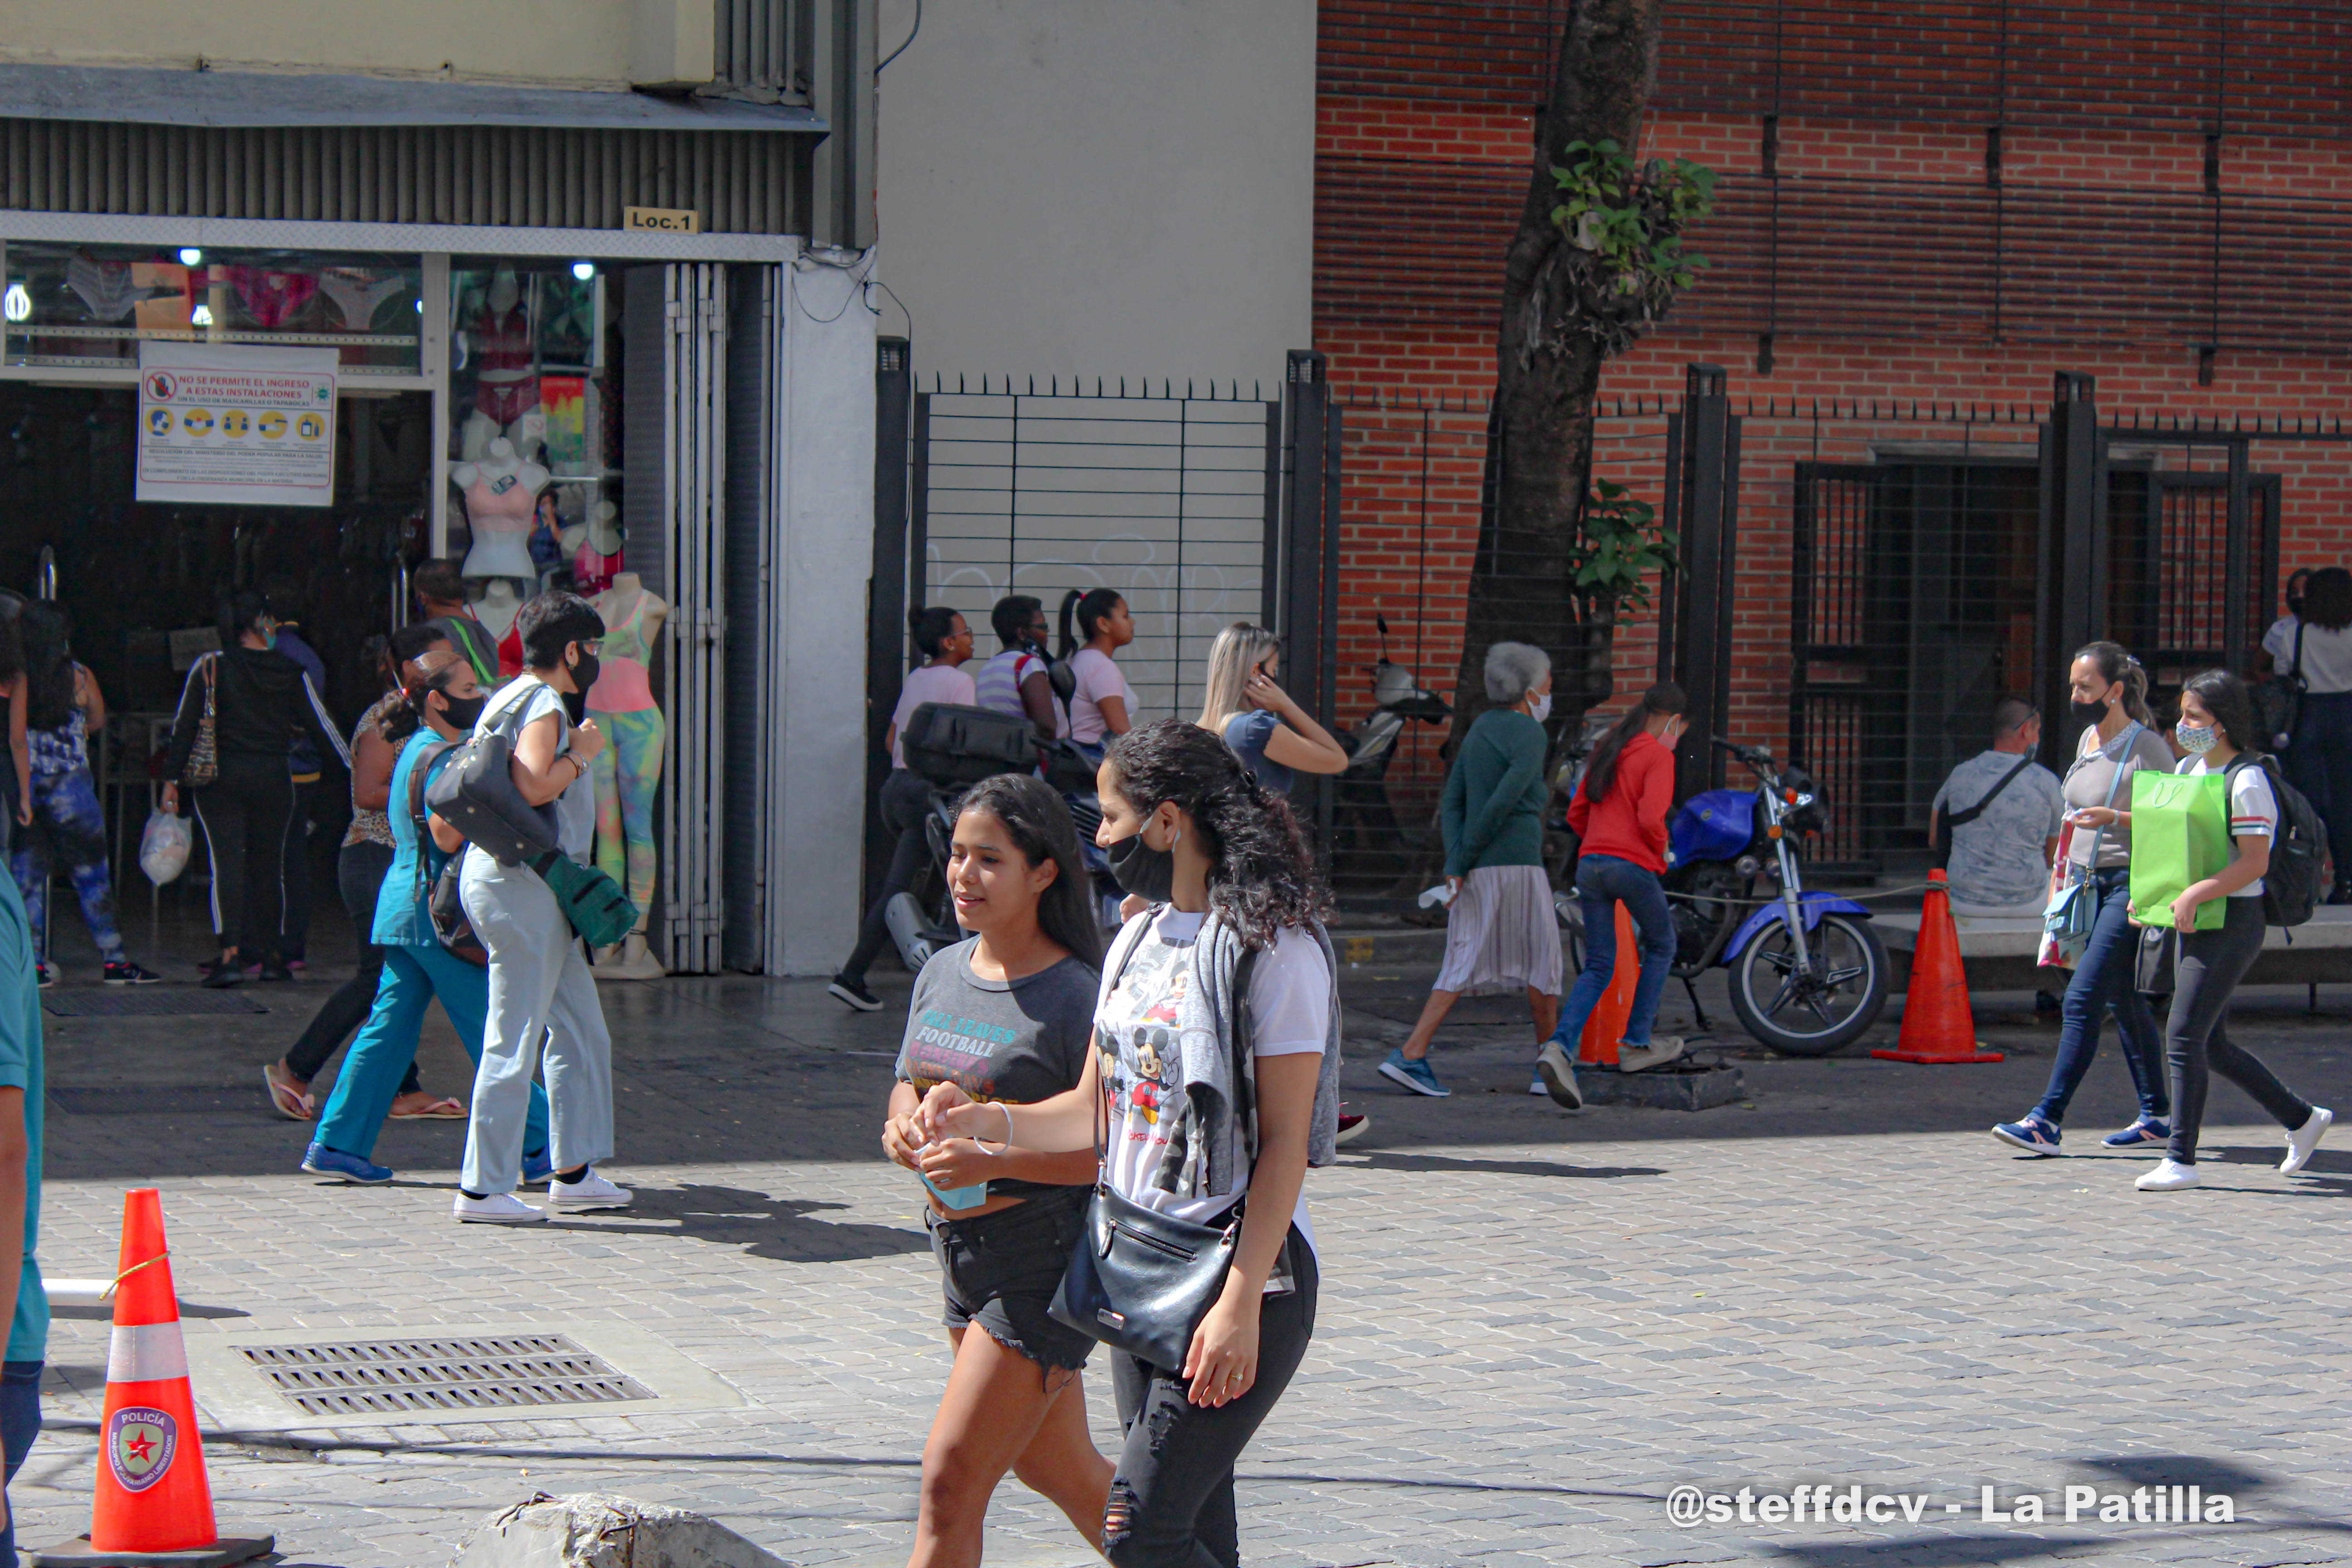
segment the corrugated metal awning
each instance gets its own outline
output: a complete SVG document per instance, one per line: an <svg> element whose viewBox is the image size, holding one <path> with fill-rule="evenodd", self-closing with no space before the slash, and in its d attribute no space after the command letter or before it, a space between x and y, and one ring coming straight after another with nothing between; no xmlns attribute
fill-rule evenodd
<svg viewBox="0 0 2352 1568"><path fill-rule="evenodd" d="M803 106L763 105L722 99L386 79L373 77L0 64L0 118L217 128L463 127L707 132L822 132L829 129L824 119Z"/></svg>

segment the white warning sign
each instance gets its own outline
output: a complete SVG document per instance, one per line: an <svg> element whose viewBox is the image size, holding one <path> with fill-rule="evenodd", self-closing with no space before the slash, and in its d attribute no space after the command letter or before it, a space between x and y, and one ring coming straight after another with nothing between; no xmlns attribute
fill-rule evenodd
<svg viewBox="0 0 2352 1568"><path fill-rule="evenodd" d="M152 342L142 343L136 497L138 500L326 507L333 503L337 350Z"/></svg>

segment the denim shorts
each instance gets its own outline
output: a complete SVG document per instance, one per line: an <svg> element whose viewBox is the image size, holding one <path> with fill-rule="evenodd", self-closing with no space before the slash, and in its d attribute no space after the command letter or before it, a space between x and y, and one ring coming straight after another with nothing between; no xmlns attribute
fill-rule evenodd
<svg viewBox="0 0 2352 1568"><path fill-rule="evenodd" d="M1019 1205L974 1219L946 1219L927 1207L926 1216L933 1251L942 1270L943 1323L950 1328L979 1327L1005 1347L1048 1368L1075 1369L1083 1366L1097 1342L1052 1318L1049 1310L1084 1225L1092 1186L1076 1186L1034 1194Z"/></svg>

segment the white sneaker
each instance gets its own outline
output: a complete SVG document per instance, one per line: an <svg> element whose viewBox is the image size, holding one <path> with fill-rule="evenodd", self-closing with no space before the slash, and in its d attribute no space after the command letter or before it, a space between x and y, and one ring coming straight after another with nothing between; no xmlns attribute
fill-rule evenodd
<svg viewBox="0 0 2352 1568"><path fill-rule="evenodd" d="M564 1210L583 1210L625 1207L633 1201L633 1194L605 1179L592 1169L577 1183L550 1182L548 1201L551 1208Z"/></svg>
<svg viewBox="0 0 2352 1568"><path fill-rule="evenodd" d="M1624 1072L1643 1071L1679 1058L1685 1054L1685 1043L1682 1037L1660 1037L1642 1045L1621 1043L1619 1048L1619 1068Z"/></svg>
<svg viewBox="0 0 2352 1568"><path fill-rule="evenodd" d="M1530 1096L1541 1097L1548 1095L1549 1091L1539 1074L1532 1079L1528 1092Z"/></svg>
<svg viewBox="0 0 2352 1568"><path fill-rule="evenodd" d="M2300 1128L2289 1131L2286 1136L2287 1152L2278 1168L2282 1173L2292 1174L2301 1171L2333 1123L2333 1112L2326 1108L2315 1107L2311 1115Z"/></svg>
<svg viewBox="0 0 2352 1568"><path fill-rule="evenodd" d="M461 1222L509 1225L543 1224L549 1216L543 1210L524 1203L510 1194L499 1194L477 1199L460 1191L453 1201L453 1216Z"/></svg>
<svg viewBox="0 0 2352 1568"><path fill-rule="evenodd" d="M2175 1191L2197 1187L2200 1183L2198 1168L2193 1164L2183 1164L2167 1157L2158 1166L2138 1177L2135 1184L2140 1191Z"/></svg>
<svg viewBox="0 0 2352 1568"><path fill-rule="evenodd" d="M1569 1059L1561 1043L1556 1039L1546 1043L1538 1056L1537 1087L1564 1109L1580 1110L1584 1103L1574 1064Z"/></svg>

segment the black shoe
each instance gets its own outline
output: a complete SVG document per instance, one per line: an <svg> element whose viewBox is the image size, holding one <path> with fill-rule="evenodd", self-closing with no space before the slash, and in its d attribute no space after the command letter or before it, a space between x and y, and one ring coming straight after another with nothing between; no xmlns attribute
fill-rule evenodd
<svg viewBox="0 0 2352 1568"><path fill-rule="evenodd" d="M125 961L105 963L101 981L108 985L128 984L140 985L159 983L163 977L132 962Z"/></svg>
<svg viewBox="0 0 2352 1568"><path fill-rule="evenodd" d="M264 962L258 978L264 983L291 983L295 976L283 962Z"/></svg>
<svg viewBox="0 0 2352 1568"><path fill-rule="evenodd" d="M884 1002L861 982L849 980L845 975L836 974L828 985L828 994L856 1010L862 1012L880 1011L884 1005Z"/></svg>
<svg viewBox="0 0 2352 1568"><path fill-rule="evenodd" d="M241 961L236 958L209 964L200 965L203 977L200 983L205 988L222 989L234 987L243 983L244 975Z"/></svg>

